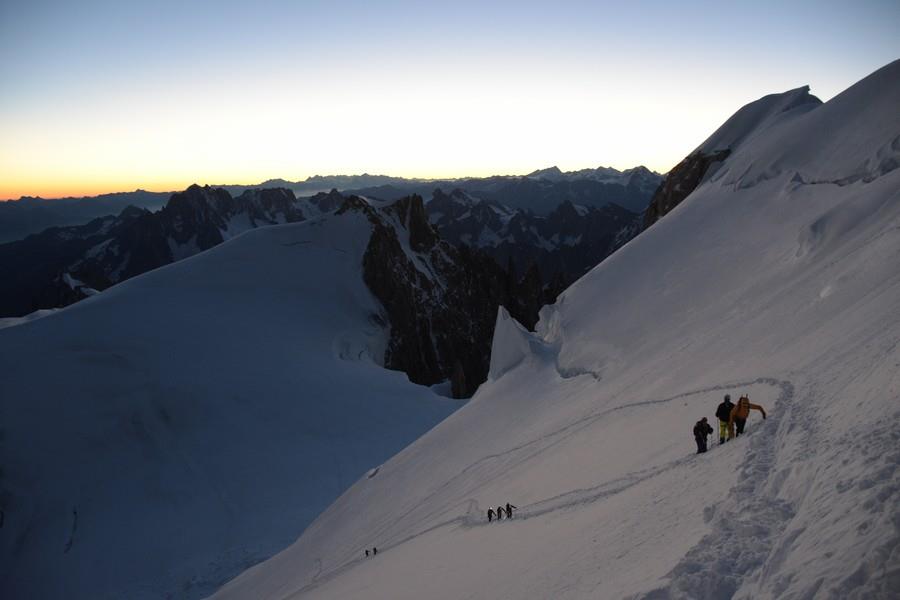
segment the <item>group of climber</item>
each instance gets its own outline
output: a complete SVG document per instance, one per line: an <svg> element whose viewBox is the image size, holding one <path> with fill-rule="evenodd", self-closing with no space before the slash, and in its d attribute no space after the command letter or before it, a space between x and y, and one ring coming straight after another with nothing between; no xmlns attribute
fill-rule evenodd
<svg viewBox="0 0 900 600"><path fill-rule="evenodd" d="M719 443L722 444L742 434L751 409L760 411L764 420L767 412L759 405L751 403L748 395L742 395L736 404L732 404L730 394L726 394L723 401L717 408L715 415L719 422ZM705 416L692 428L697 447L697 454L707 452L707 436L714 433Z"/></svg>
<svg viewBox="0 0 900 600"><path fill-rule="evenodd" d="M496 510L491 506L487 512L488 523L494 520L495 515L497 520L501 520L504 515L504 510L507 518L512 518L512 511L519 508L507 502L505 506L501 505L496 508Z"/></svg>

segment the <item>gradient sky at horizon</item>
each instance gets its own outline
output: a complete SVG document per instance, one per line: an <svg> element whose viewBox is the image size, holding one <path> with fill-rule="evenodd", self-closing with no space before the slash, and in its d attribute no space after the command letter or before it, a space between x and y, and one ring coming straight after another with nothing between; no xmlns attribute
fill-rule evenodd
<svg viewBox="0 0 900 600"><path fill-rule="evenodd" d="M276 177L295 180L316 174L368 173L423 177L525 173L554 164L565 170L607 165L622 169L641 164L665 173L742 105L764 95L808 84L823 101L900 56L900 2L877 0L856 2L762 0L737 6L728 2L479 2L427 3L410 1L254 2L167 0L145 3L99 0L65 2L0 0L0 197L85 195L135 189L174 190L192 183L253 183Z"/></svg>

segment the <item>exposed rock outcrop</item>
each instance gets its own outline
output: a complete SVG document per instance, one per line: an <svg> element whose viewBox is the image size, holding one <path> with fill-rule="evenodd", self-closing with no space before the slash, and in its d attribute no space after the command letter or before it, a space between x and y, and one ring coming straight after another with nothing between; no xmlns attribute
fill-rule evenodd
<svg viewBox="0 0 900 600"><path fill-rule="evenodd" d="M703 180L711 164L725 160L730 153L729 149L706 153L698 151L685 158L669 172L654 194L644 214L643 225L644 230L649 227L673 209L695 190Z"/></svg>
<svg viewBox="0 0 900 600"><path fill-rule="evenodd" d="M390 324L390 338L384 359L385 367L405 371L412 382L428 385L449 379L455 397L469 397L486 378L497 306L504 305L523 322L535 323L543 298L540 280L509 284L506 271L489 256L467 247L457 248L442 239L428 220L422 198L415 195L400 200L384 208L374 208L358 198L348 198L337 214L352 210L364 212L374 227L363 260L364 282L383 306Z"/></svg>
<svg viewBox="0 0 900 600"><path fill-rule="evenodd" d="M309 198L309 202L316 207L322 212L331 212L340 208L343 204L346 198L335 189L333 189L327 193L321 192L316 194Z"/></svg>

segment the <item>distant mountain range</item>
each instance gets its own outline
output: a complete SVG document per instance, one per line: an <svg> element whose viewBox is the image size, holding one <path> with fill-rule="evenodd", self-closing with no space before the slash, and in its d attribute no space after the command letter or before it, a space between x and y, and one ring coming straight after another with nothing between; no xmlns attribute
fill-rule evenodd
<svg viewBox="0 0 900 600"><path fill-rule="evenodd" d="M613 203L634 212L643 212L652 196L663 180L663 176L640 166L623 172L604 168L563 173L556 166L521 177L499 176L453 180L433 181L408 180L402 183L391 183L355 188L348 191L363 196L391 200L410 194L418 194L428 198L438 188L448 190L459 189L481 199L494 201L514 209L522 209L541 216L548 215L562 202L567 200L575 204L600 208Z"/></svg>
<svg viewBox="0 0 900 600"><path fill-rule="evenodd" d="M22 239L28 235L40 232L48 228L83 224L96 218L120 213L125 207L130 206L151 210L157 210L163 206L171 195L171 192L150 192L141 190L130 192L113 193L91 197L65 198L49 200L35 197L25 197L0 203L0 243Z"/></svg>
<svg viewBox="0 0 900 600"><path fill-rule="evenodd" d="M248 189L233 197L227 189L195 186L173 195L163 208L156 212L130 205L117 215L97 218L84 225L52 228L0 247L0 317L20 317L37 310L66 306L134 276L207 250L242 232L262 226L295 222L338 210L351 195L333 190L298 199L288 188ZM442 238L457 247L465 246L490 256L512 278L512 287L520 283L519 273L527 280L529 309L511 309L519 320L529 326L535 322L540 305L553 300L556 294L639 232L641 215L612 203L600 207L575 204L566 197L544 216L525 209L515 208L492 199L482 199L457 187L448 194L437 188L425 204L426 218ZM370 196L368 202L376 207L396 200L381 201ZM548 181L539 177L536 184L543 185Z"/></svg>
<svg viewBox="0 0 900 600"><path fill-rule="evenodd" d="M193 186L173 195L158 213L130 205L117 215L97 218L84 225L51 228L21 240L0 245L0 316L21 316L35 310L65 306L136 275L193 255L217 245L241 232L264 225L301 221L322 211L315 204L321 199L326 210L335 209L324 194L300 201L287 189L248 190L235 198L221 188Z"/></svg>
<svg viewBox="0 0 900 600"><path fill-rule="evenodd" d="M226 189L195 185L173 195L159 212L130 206L117 215L97 218L84 225L54 228L0 246L0 317L18 318L38 311L68 306L143 273L197 255L247 231L261 227L319 219L351 210L363 212L376 228L362 266L367 286L384 307L391 334L383 364L406 373L413 382L431 384L451 379L457 396L469 396L487 376L490 343L497 307L502 305L520 322L531 328L537 322L539 310L572 282L640 232L641 215L614 204L600 207L576 205L566 198L545 216L477 197L457 187L448 194L437 188L427 203L416 193L391 202L333 191L299 199L287 188L248 189L233 197ZM388 232L400 229L410 232L407 254ZM426 256L410 263L406 256L410 251Z"/></svg>
<svg viewBox="0 0 900 600"><path fill-rule="evenodd" d="M552 282L552 288L558 293L641 231L641 214L612 203L599 207L579 205L566 198L546 215L542 216L520 208L513 208L494 200L483 200L457 187L448 194L437 188L426 207L431 221L437 228L443 238L455 244L474 247L486 253L508 269L523 272L534 266L542 282Z"/></svg>
<svg viewBox="0 0 900 600"><path fill-rule="evenodd" d="M611 202L636 212L645 210L650 197L662 181L662 176L643 167L637 167L623 171L604 167L563 173L556 166L523 176L501 176L436 180L404 178L370 174L313 176L301 181L273 179L254 185L217 185L235 197L250 189L281 188L291 190L296 196L309 196L334 189L355 194L387 200L395 200L414 193L428 199L435 189L462 189L485 199L492 199L514 208L523 208L538 214L548 214L565 198L580 205L600 207ZM172 192L151 192L137 190L91 197L46 200L41 198L27 197L0 203L0 243L17 240L49 228L83 224L95 218L118 214L128 205L149 210L158 210L165 204Z"/></svg>

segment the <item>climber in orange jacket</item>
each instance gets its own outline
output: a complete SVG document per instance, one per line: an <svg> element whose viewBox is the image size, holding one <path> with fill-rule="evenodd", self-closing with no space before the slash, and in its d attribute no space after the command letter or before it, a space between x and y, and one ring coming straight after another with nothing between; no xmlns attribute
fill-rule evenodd
<svg viewBox="0 0 900 600"><path fill-rule="evenodd" d="M743 395L734 406L731 411L729 419L729 439L733 438L742 434L751 409L757 410L761 412L764 420L766 417L766 411L759 405L750 403L748 396Z"/></svg>

